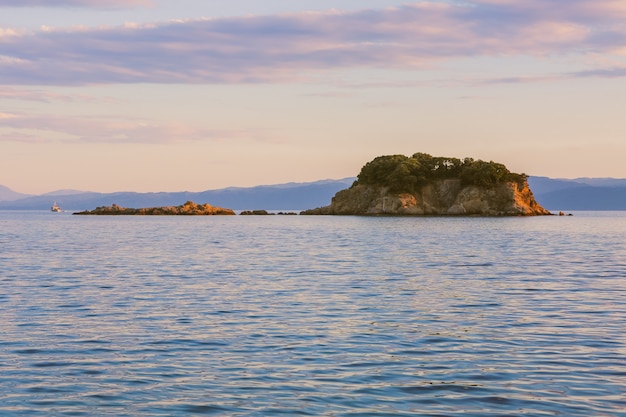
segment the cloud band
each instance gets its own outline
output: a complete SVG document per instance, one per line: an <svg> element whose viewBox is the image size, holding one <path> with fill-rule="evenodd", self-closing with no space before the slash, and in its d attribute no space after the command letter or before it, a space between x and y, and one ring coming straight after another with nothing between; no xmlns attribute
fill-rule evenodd
<svg viewBox="0 0 626 417"><path fill-rule="evenodd" d="M442 60L471 58L476 56L579 54L622 54L626 43L626 27L622 24L626 11L621 1L597 0L590 9L587 1L573 0L554 9L539 6L538 1L530 1L522 6L507 0L484 0L461 5L422 2L394 8L351 12L316 12L234 18L189 20L140 25L127 24L119 27L42 29L33 33L0 28L0 79L2 83L16 85L67 85L125 83L234 83L295 81L314 73L331 69L363 67L390 68L416 68Z"/></svg>

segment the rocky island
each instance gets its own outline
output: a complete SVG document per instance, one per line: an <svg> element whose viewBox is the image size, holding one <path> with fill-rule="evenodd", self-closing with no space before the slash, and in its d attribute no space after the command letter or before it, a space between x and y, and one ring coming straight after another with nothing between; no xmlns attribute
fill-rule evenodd
<svg viewBox="0 0 626 417"><path fill-rule="evenodd" d="M380 156L367 163L362 169L353 185L348 189L340 191L333 197L330 205L300 212L304 215L438 215L518 216L551 215L549 211L540 206L529 187L526 174L511 173L503 164L467 158L463 159L444 157L436 157L423 153L416 153L410 157L399 155Z"/></svg>
<svg viewBox="0 0 626 417"><path fill-rule="evenodd" d="M76 215L235 215L234 211L230 209L211 206L209 203L200 205L188 200L185 204L178 206L171 206L147 208L125 208L117 205L98 207L95 210L72 213Z"/></svg>

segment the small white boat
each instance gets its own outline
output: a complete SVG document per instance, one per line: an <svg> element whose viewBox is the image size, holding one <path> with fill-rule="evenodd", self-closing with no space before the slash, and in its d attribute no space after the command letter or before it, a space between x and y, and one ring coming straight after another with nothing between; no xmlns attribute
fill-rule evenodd
<svg viewBox="0 0 626 417"><path fill-rule="evenodd" d="M62 211L60 207L56 204L56 202L52 204L51 211L54 212L60 212Z"/></svg>

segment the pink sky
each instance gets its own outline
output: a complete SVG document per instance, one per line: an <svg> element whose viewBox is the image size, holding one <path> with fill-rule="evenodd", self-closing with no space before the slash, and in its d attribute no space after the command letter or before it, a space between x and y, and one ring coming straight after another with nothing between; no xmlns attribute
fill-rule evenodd
<svg viewBox="0 0 626 417"><path fill-rule="evenodd" d="M175 9L164 1L0 1L0 183L22 193L41 193L62 188L102 191L196 191L229 186L243 186L355 176L364 163L381 154L425 152L440 155L496 160L519 172L556 177L626 177L626 127L622 113L626 99L626 2L609 0L556 2L503 0L410 2L380 1L278 1L266 5L234 0L225 8L217 1L179 0Z"/></svg>

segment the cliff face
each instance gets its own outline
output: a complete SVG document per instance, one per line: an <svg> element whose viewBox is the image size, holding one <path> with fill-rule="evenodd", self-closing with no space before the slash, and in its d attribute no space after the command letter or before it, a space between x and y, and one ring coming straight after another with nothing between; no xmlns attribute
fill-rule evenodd
<svg viewBox="0 0 626 417"><path fill-rule="evenodd" d="M432 182L422 187L419 193L411 194L400 194L390 193L386 187L363 185L357 185L351 188L338 192L332 200L331 205L302 212L301 214L357 215L470 215L493 216L516 216L547 215L552 214L537 203L526 181L521 184L510 182L489 187L467 186L463 187L459 179L447 179Z"/></svg>

